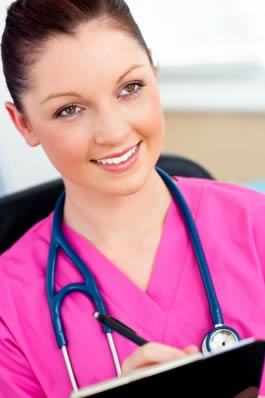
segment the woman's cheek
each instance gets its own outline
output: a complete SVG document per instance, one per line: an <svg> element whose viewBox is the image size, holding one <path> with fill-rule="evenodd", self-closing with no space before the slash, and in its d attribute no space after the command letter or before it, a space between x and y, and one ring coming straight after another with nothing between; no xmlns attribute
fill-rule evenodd
<svg viewBox="0 0 265 398"><path fill-rule="evenodd" d="M162 140L164 139L164 130L165 128L164 123L164 119L163 114L161 108L160 101L153 99L148 105L147 103L144 110L143 108L143 125L145 125L145 131L147 136Z"/></svg>
<svg viewBox="0 0 265 398"><path fill-rule="evenodd" d="M76 142L69 138L69 134L68 136L65 130L63 135L56 130L52 131L52 130L45 131L41 134L41 145L47 156L56 169L61 172L68 162L68 164L72 162L74 157L77 152L75 148Z"/></svg>
<svg viewBox="0 0 265 398"><path fill-rule="evenodd" d="M164 119L160 101L160 97L158 95L156 91L147 96L149 97L143 99L134 110L132 119L134 122L136 130L140 132L145 136L148 137L155 135L164 136Z"/></svg>

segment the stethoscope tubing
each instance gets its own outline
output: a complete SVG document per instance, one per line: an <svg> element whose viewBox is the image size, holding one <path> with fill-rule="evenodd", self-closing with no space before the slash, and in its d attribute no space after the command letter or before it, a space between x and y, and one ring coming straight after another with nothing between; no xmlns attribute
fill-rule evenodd
<svg viewBox="0 0 265 398"><path fill-rule="evenodd" d="M159 168L155 168L159 174L163 179L171 193L178 207L180 208L183 219L190 237L199 268L202 279L207 297L212 319L214 325L223 325L223 318L221 309L216 293L207 262L202 246L197 229L190 211L184 199L177 186L170 176L161 169Z"/></svg>
<svg viewBox="0 0 265 398"><path fill-rule="evenodd" d="M103 300L100 294L94 277L88 268L74 250L70 247L61 230L61 225L63 206L65 195L63 191L56 204L54 214L52 236L48 260L46 283L46 289L50 311L58 345L61 348L67 344L67 341L62 321L60 312L63 301L68 294L79 291L83 293L92 299L98 312L106 314L106 308ZM72 262L78 269L84 279L84 283L73 283L66 286L58 292L55 292L55 272L57 255L60 248L62 249ZM110 333L111 329L103 324L102 326L104 333Z"/></svg>
<svg viewBox="0 0 265 398"><path fill-rule="evenodd" d="M73 292L82 292L94 302L96 312L107 316L106 307L103 299L99 291L97 283L93 275L86 265L72 248L64 236L62 230L62 223L65 195L64 191L58 199L55 207L53 221L52 232L48 259L46 281L46 290L52 322L56 337L57 343L63 354L68 372L74 391L77 391L77 385L72 368L67 350L67 340L61 316L61 308L63 301L67 295ZM221 308L217 298L214 286L206 259L194 220L188 207L183 197L176 184L168 174L159 168L155 168L163 180L171 193L176 204L179 208L191 240L194 252L199 268L207 298L211 316L215 329L208 334L209 337L218 328L223 325L223 318ZM64 287L58 292L55 291L55 279L56 261L59 249L63 250L72 262L77 268L84 279L84 283L71 283ZM103 332L106 334L118 376L121 374L121 370L116 348L112 336L112 328L102 323ZM138 343L145 344L146 340L140 339ZM127 336L129 329L125 325ZM210 345L207 337L206 346Z"/></svg>
<svg viewBox="0 0 265 398"><path fill-rule="evenodd" d="M99 292L96 281L89 269L71 247L63 235L61 228L65 195L64 191L58 199L55 207L52 230L52 235L48 259L46 282L46 290L51 317L54 330L58 346L61 350L72 387L74 391L78 391L78 387L67 348L67 340L61 316L61 308L63 301L68 294L75 292L82 292L93 301L96 309L103 314L107 314L104 302ZM84 279L84 283L75 283L69 284L63 288L58 292L55 291L55 274L57 254L60 247L80 272ZM121 368L116 347L113 340L112 333L112 329L106 325L102 324L103 331L106 335L118 377L121 375Z"/></svg>

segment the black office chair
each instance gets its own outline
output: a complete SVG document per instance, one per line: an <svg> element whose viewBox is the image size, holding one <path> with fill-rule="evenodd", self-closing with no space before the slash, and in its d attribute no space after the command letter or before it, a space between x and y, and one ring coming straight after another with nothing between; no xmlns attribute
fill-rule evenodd
<svg viewBox="0 0 265 398"><path fill-rule="evenodd" d="M0 199L0 254L7 249L33 225L40 220L48 215L53 209L56 201L59 195L63 190L64 186L61 178L47 183L41 184L31 188L8 195ZM165 170L169 175L174 176L192 177L214 179L214 177L204 168L195 162L183 157L171 154L162 154L157 162L157 166Z"/></svg>
<svg viewBox="0 0 265 398"><path fill-rule="evenodd" d="M212 174L211 174L203 167L196 162L184 157L178 155L172 154L161 154L157 162L157 166L166 171L169 175L173 176L192 177L210 179L214 180L215 179Z"/></svg>

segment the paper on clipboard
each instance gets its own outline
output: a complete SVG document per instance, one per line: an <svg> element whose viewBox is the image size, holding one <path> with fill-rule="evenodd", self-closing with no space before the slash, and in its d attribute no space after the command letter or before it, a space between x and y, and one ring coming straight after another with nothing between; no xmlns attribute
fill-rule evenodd
<svg viewBox="0 0 265 398"><path fill-rule="evenodd" d="M139 395L143 388L151 394L161 390L162 385L164 388L164 395L167 395L167 390L171 391L170 396L172 396L172 389L176 390L177 395L186 397L193 396L232 398L242 391L250 387L258 387L260 382L265 352L265 340L256 340L253 338L240 341L237 345L223 349L215 353L204 354L199 353L187 356L174 361L170 361L136 370L128 375L104 381L81 389L77 392L73 392L69 398L84 398L94 396L97 398L104 397L119 397Z"/></svg>

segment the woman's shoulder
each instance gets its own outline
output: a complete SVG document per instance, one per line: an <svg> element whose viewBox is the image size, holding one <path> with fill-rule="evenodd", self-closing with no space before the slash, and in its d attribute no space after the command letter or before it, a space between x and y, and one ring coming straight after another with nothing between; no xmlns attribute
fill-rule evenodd
<svg viewBox="0 0 265 398"><path fill-rule="evenodd" d="M40 271L41 265L47 257L50 238L51 224L52 213L50 215L35 224L27 231L8 249L0 255L0 273L1 277L0 279L4 277L4 274L9 275L21 274L25 276L32 272L32 276L36 270ZM35 267L37 263L38 267Z"/></svg>
<svg viewBox="0 0 265 398"><path fill-rule="evenodd" d="M206 201L208 206L215 204L221 205L225 207L228 206L235 206L249 209L258 205L265 206L265 194L232 182L226 182L200 178L183 177L173 176L183 194L189 196L199 196L201 200Z"/></svg>
<svg viewBox="0 0 265 398"><path fill-rule="evenodd" d="M250 251L247 253L256 253L255 256L260 259L261 264L265 264L265 247L264 243L265 225L265 194L233 183L223 182L212 180L193 178L176 177L176 181L187 202L192 204L192 211L196 224L200 229L200 233L204 234L206 241L222 241L226 241L226 251L232 241L242 249Z"/></svg>
<svg viewBox="0 0 265 398"><path fill-rule="evenodd" d="M45 292L45 286L46 264L48 255L50 220L50 215L34 225L6 251L0 257L0 313L1 325L0 341L6 338L11 339L12 347L15 347L12 359L14 359L17 352L16 345L18 345L23 352L27 347L28 331L25 325L31 325L33 329L43 316L43 312L39 313L42 305L42 300L46 299ZM10 330L12 331L12 336L7 335ZM21 357L17 359L21 362Z"/></svg>

